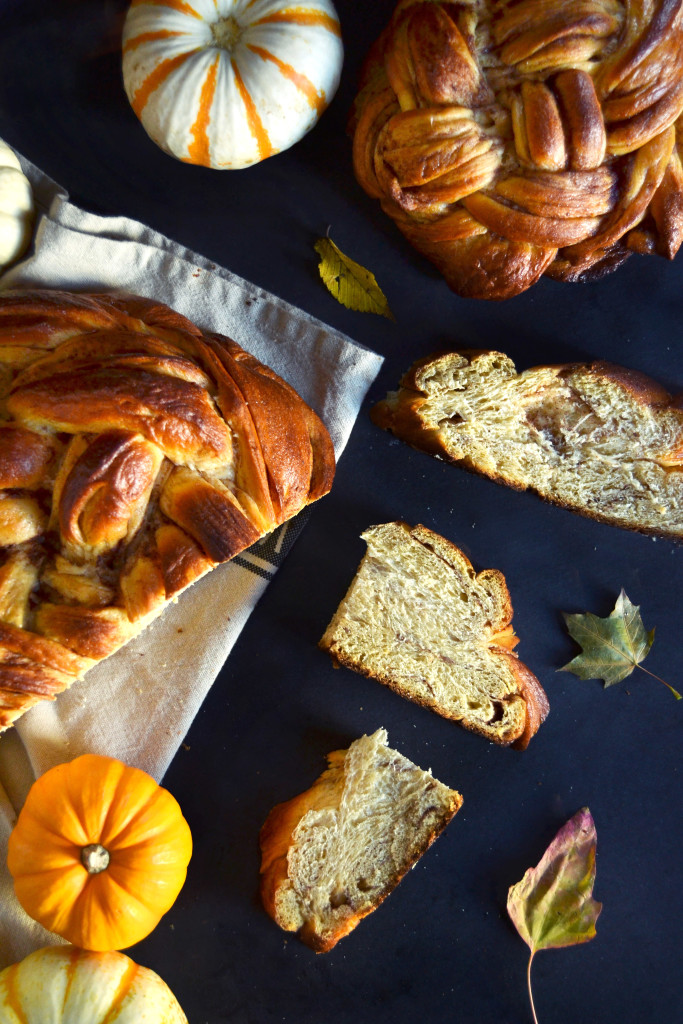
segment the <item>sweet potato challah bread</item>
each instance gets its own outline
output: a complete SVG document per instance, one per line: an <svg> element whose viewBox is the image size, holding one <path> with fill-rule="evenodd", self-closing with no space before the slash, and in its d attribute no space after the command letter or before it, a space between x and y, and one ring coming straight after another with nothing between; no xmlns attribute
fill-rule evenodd
<svg viewBox="0 0 683 1024"><path fill-rule="evenodd" d="M391 21L369 55L354 113L354 165L359 182L383 207L414 246L434 262L454 290L469 297L501 299L523 292L544 273L563 280L577 280L613 269L632 251L674 257L683 239L683 173L677 136L683 103L683 0L467 0L457 3L434 0L401 0Z"/></svg>
<svg viewBox="0 0 683 1024"><path fill-rule="evenodd" d="M420 525L412 529L401 521L371 527L361 535L369 546L355 577L319 644L336 662L387 685L397 693L500 744L525 748L548 712L548 701L539 681L512 651L518 642L511 625L512 607L505 579L499 571L490 568L477 574L463 552L444 537Z"/></svg>
<svg viewBox="0 0 683 1024"><path fill-rule="evenodd" d="M683 395L673 399L659 384L640 373L603 362L536 367L518 374L512 361L502 353L462 351L419 360L402 379L400 389L373 408L372 419L408 443L518 489L532 489L547 500L593 518L625 528L682 538L683 534Z"/></svg>
<svg viewBox="0 0 683 1024"><path fill-rule="evenodd" d="M318 952L327 952L382 902L451 820L462 804L462 797L387 745L387 732L381 728L372 735L359 738L347 749L328 754L329 767L309 790L272 810L262 829L260 839L262 854L262 896L265 908L283 930L297 932L302 940Z"/></svg>
<svg viewBox="0 0 683 1024"><path fill-rule="evenodd" d="M0 728L6 727L37 701L52 698L98 661L111 654L158 615L168 601L218 563L226 561L329 490L334 472L333 446L322 423L291 387L228 338L205 333L166 306L141 298L36 291L0 295Z"/></svg>

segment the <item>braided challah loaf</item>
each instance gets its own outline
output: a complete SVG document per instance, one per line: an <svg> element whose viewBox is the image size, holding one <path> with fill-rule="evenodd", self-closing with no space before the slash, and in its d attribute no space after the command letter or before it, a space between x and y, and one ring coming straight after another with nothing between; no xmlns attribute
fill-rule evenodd
<svg viewBox="0 0 683 1024"><path fill-rule="evenodd" d="M38 701L55 697L98 661L110 655L160 613L168 601L218 563L226 561L329 490L334 474L334 450L323 423L290 386L228 338L206 333L166 306L142 298L35 291L0 295L0 730Z"/></svg>
<svg viewBox="0 0 683 1024"><path fill-rule="evenodd" d="M392 20L369 54L354 112L354 167L361 186L378 200L412 244L437 265L452 289L467 297L503 299L524 291L543 274L571 281L597 276L618 266L633 251L674 257L683 239L683 169L680 156L683 102L683 0L400 0Z"/></svg>

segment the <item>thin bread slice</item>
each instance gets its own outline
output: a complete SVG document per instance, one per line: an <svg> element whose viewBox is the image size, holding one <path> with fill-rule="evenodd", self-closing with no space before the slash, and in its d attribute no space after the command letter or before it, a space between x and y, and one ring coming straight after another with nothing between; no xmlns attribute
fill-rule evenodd
<svg viewBox="0 0 683 1024"><path fill-rule="evenodd" d="M442 536L420 525L411 528L401 521L370 527L361 535L369 546L355 577L319 644L337 663L377 680L401 695L500 744L524 748L548 713L548 700L536 677L512 652L518 641L511 626L512 607L504 576L493 568L477 573L461 550Z"/></svg>
<svg viewBox="0 0 683 1024"><path fill-rule="evenodd" d="M372 420L412 445L517 489L532 489L546 500L597 520L633 530L676 537L683 537L683 396L673 397L659 384L640 373L605 362L541 366L518 373L511 359L498 351L460 351L429 357L414 364L402 380L399 389L373 408Z"/></svg>
<svg viewBox="0 0 683 1024"><path fill-rule="evenodd" d="M260 833L262 856L262 900L268 913L282 929L295 933L316 952L326 952L358 925L359 921L378 907L451 820L462 804L462 797L387 745L387 732L382 728L353 742L349 748L328 754L329 767L308 791L272 809Z"/></svg>

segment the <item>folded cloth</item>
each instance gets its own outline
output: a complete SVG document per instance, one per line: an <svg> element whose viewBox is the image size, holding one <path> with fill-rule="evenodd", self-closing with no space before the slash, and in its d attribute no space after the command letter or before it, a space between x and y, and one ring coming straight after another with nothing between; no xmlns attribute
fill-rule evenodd
<svg viewBox="0 0 683 1024"><path fill-rule="evenodd" d="M248 550L198 581L137 638L88 672L87 679L52 701L34 706L0 742L0 962L8 963L51 938L26 918L14 899L4 863L7 835L31 781L50 767L89 751L116 757L161 779L253 608L313 510L307 509ZM0 288L44 287L83 291L121 290L162 301L203 327L229 336L288 381L324 420L339 458L345 446L362 401L380 368L382 358L305 313L137 222L124 217L100 217L73 206L64 190L21 156L40 211L32 254L0 278Z"/></svg>

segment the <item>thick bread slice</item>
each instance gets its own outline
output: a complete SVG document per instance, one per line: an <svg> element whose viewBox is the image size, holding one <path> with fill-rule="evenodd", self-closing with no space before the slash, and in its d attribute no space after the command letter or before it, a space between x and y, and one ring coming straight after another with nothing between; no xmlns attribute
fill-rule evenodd
<svg viewBox="0 0 683 1024"><path fill-rule="evenodd" d="M319 643L338 663L379 681L402 695L498 743L524 748L548 713L548 700L538 680L511 650L518 642L511 625L512 607L504 576L493 568L477 574L466 556L454 544L423 526L410 527L399 521L369 528L362 535L369 547L345 597Z"/></svg>
<svg viewBox="0 0 683 1024"><path fill-rule="evenodd" d="M659 384L642 374L604 362L537 367L518 374L512 361L500 352L461 351L432 357L416 362L402 380L399 391L388 395L371 413L375 422L414 446L519 489L532 489L549 501L585 515L624 528L677 537L683 537L683 395L673 399Z"/></svg>
<svg viewBox="0 0 683 1024"><path fill-rule="evenodd" d="M282 929L294 932L316 952L327 952L384 900L455 815L463 798L387 745L387 732L381 728L372 735L359 738L347 749L328 754L329 767L308 791L272 809L260 833L262 856L262 896L265 908Z"/></svg>

